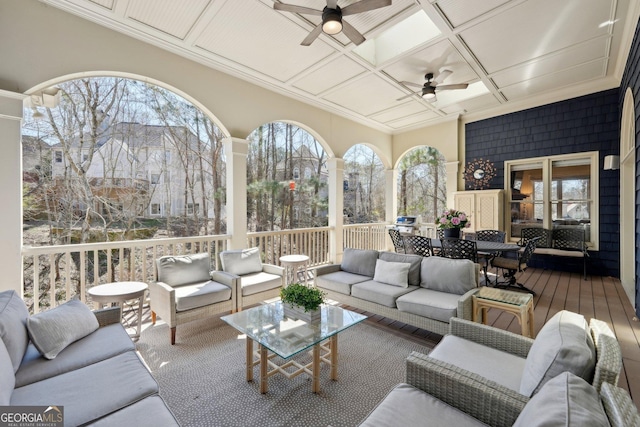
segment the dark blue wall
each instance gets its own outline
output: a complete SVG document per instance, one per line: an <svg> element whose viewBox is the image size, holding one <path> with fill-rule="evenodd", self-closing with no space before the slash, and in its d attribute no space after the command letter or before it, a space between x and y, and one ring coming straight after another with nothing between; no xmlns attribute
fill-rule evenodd
<svg viewBox="0 0 640 427"><path fill-rule="evenodd" d="M620 98L618 89L610 90L467 124L465 128L465 154L467 161L483 158L492 161L496 168L497 176L492 180L490 188L504 189L504 161L581 152L599 151L600 161L600 181L599 185L600 201L600 251L592 253L587 265L591 274L619 277L619 171L602 171L604 156L619 153ZM531 266L544 266L555 269L581 271L583 263L567 262L567 258L545 259L538 257L537 261L532 259Z"/></svg>
<svg viewBox="0 0 640 427"><path fill-rule="evenodd" d="M636 150L636 214L636 243L640 238L640 174L640 144L638 144L640 131L640 72L640 27L637 25L635 34L626 65L621 84L619 98L620 112L622 108L624 98L627 88L631 88L633 93L635 108ZM640 295L639 291L640 275L640 251L636 250L636 313L640 316Z"/></svg>

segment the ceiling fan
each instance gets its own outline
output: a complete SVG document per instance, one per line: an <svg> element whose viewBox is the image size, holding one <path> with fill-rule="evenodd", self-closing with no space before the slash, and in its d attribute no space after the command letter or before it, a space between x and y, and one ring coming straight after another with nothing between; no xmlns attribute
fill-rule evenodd
<svg viewBox="0 0 640 427"><path fill-rule="evenodd" d="M358 45L365 41L365 37L347 22L342 19L345 16L365 12L387 6L392 5L392 0L362 0L342 8L337 5L337 0L327 0L323 11L301 6L275 2L273 6L275 10L303 14L318 15L322 16L322 22L312 30L306 38L302 41L301 45L308 46L323 32L330 35L334 35L343 32L354 44Z"/></svg>
<svg viewBox="0 0 640 427"><path fill-rule="evenodd" d="M399 101L415 95L420 94L422 98L429 102L436 102L436 92L447 90L465 89L469 86L467 83L443 85L439 84L454 72L450 71L452 70L443 69L435 79L433 73L429 73L425 74L425 83L421 85L415 83L403 81L400 83L406 86L419 87L420 90L397 99Z"/></svg>

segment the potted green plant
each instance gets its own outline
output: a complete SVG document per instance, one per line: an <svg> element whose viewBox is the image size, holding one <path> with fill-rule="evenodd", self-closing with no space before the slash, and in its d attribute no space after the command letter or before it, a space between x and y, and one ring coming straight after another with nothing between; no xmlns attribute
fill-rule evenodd
<svg viewBox="0 0 640 427"><path fill-rule="evenodd" d="M320 319L321 315L320 305L324 303L325 293L316 287L306 285L299 283L294 283L282 288L280 294L283 306L283 310L286 317L298 319L310 322Z"/></svg>

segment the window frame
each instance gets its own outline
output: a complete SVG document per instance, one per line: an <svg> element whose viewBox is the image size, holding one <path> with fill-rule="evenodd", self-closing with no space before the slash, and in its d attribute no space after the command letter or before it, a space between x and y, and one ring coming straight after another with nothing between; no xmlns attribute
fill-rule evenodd
<svg viewBox="0 0 640 427"><path fill-rule="evenodd" d="M588 245L590 251L599 251L599 151L576 153L504 161L504 179L505 201L504 218L505 228L509 240L515 242L519 238L511 236L511 206L513 201L511 177L512 169L521 170L528 165L534 166L540 164L542 168L543 198L542 197L543 220L542 227L548 229L553 229L552 207L559 202L557 198L552 198L552 191L553 179L552 172L554 162L569 162L583 160L587 160L590 167L590 194L586 201L592 205L589 214L590 238Z"/></svg>

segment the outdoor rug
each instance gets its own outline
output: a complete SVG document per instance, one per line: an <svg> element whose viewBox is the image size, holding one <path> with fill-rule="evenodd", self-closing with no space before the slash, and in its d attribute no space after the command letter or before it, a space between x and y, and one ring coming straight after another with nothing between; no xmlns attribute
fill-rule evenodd
<svg viewBox="0 0 640 427"><path fill-rule="evenodd" d="M304 373L291 380L279 374L269 378L268 394L260 394L258 366L254 368L254 382L247 382L245 374L245 337L217 317L178 325L176 345L171 346L169 340L169 327L160 322L143 330L137 347L159 384L160 393L183 427L223 426L357 426L395 385L404 380L405 359L412 351L429 352L428 343L422 345L363 322L339 333L339 368L337 381L329 380L328 366L323 364L321 376L321 391L318 395L311 392L311 379ZM299 361L311 360L307 352L294 356Z"/></svg>

